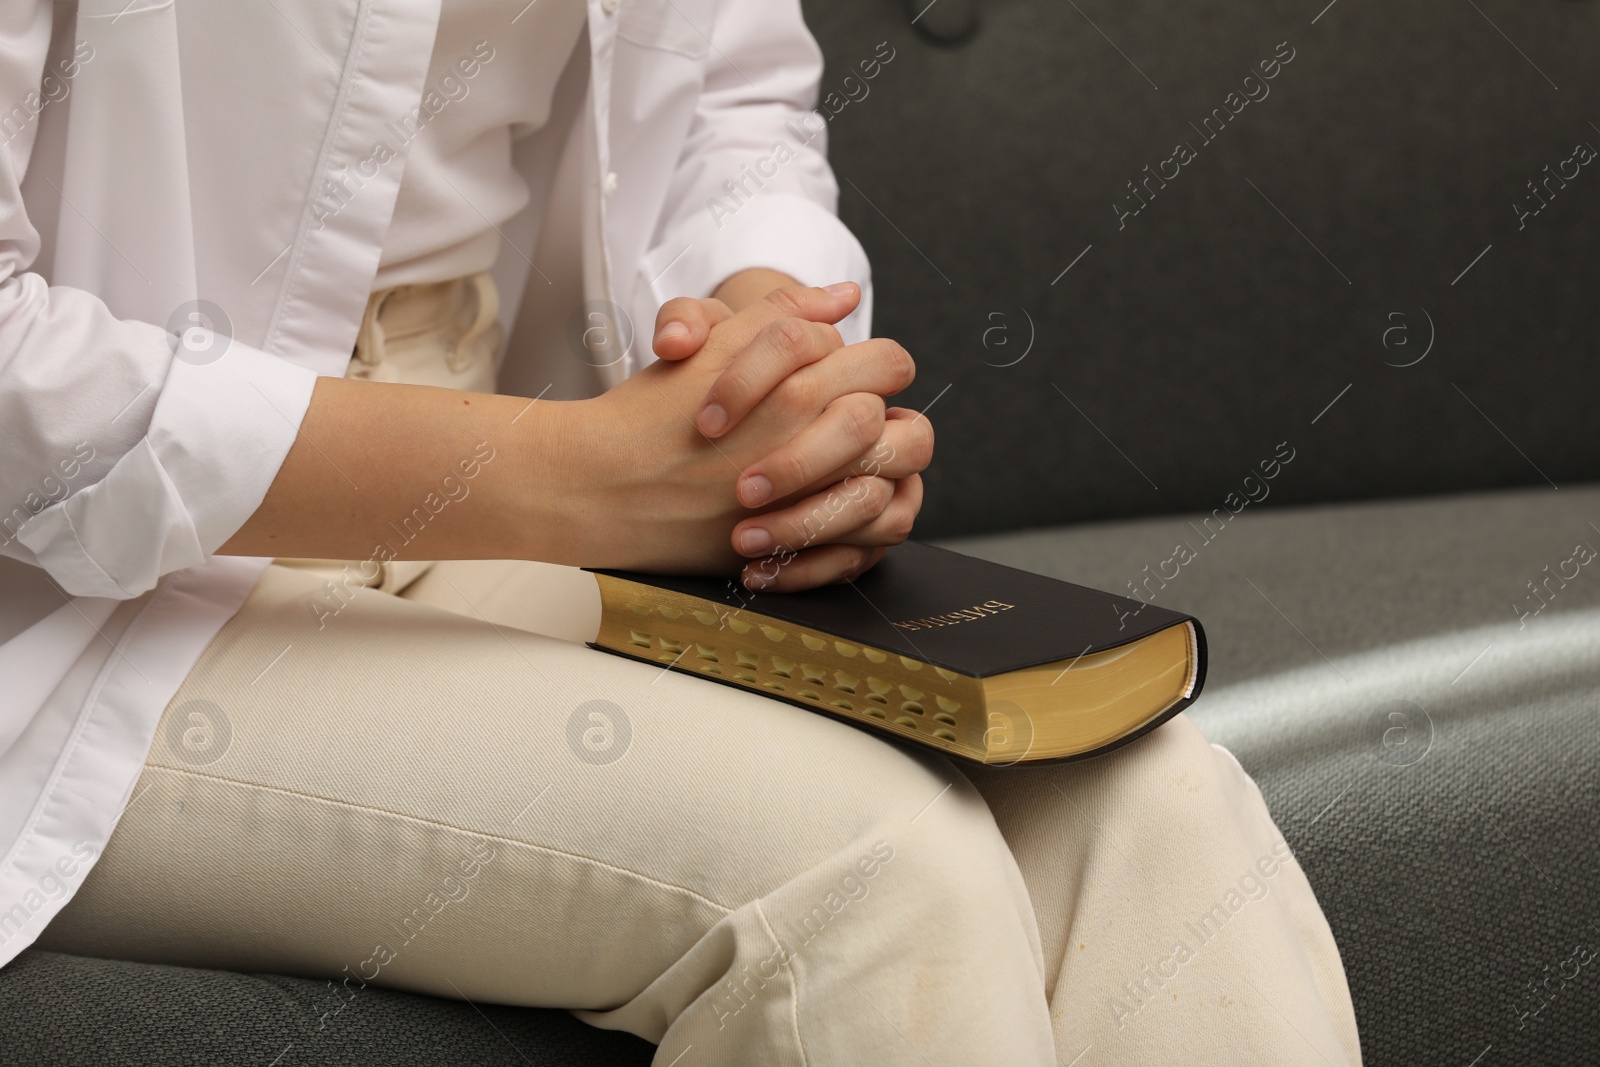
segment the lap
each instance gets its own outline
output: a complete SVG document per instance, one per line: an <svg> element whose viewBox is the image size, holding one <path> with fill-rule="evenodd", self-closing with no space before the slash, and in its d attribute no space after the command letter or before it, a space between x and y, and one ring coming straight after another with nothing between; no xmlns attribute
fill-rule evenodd
<svg viewBox="0 0 1600 1067"><path fill-rule="evenodd" d="M413 603L424 604L503 627L509 627L581 644L592 639L599 629L601 610L598 588L592 575L579 569L534 561L508 560L452 560L433 563L425 573L405 587L400 596Z"/></svg>
<svg viewBox="0 0 1600 1067"><path fill-rule="evenodd" d="M41 943L88 954L291 973L336 974L346 969L399 987L494 998L514 984L522 1002L585 1008L616 1003L643 974L664 969L718 919L831 856L867 852L888 819L906 823L942 791L969 835L994 826L981 799L947 762L883 743L850 727L783 704L536 633L364 589L330 616L321 575L274 566L205 653L167 709L133 799L97 867Z"/></svg>
<svg viewBox="0 0 1600 1067"><path fill-rule="evenodd" d="M879 903L845 912L824 947L806 949L807 966L893 981L920 1033L939 1030L920 972L936 958L950 1005L1047 1000L1059 1049L1166 1041L1171 1032L1207 1033L1224 1046L1275 1024L1265 1010L1217 1012L1215 995L1248 970L1280 989L1302 970L1318 975L1299 1003L1326 1001L1349 1018L1338 958L1309 888L1297 871L1273 878L1269 898L1185 968L1186 1000L1148 1012L1124 990L1145 962L1166 960L1184 925L1227 894L1280 839L1252 783L1183 716L1117 753L1084 764L1003 770L963 768L784 703L585 647L588 576L542 565L439 564L396 596L364 588L330 602L322 573L273 566L207 650L165 712L143 776L103 856L40 945L81 954L341 978L470 999L606 1011L632 1005L614 1024L659 1041L661 1004L706 988L740 960L759 969L777 944L803 940L858 893ZM869 886L855 872L884 854L894 860ZM697 1023L721 1033L719 1009L706 1009Z"/></svg>

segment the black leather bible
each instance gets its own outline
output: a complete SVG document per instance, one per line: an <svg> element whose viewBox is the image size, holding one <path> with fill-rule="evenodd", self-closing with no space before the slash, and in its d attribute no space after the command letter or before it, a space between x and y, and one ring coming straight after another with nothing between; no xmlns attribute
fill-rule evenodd
<svg viewBox="0 0 1600 1067"><path fill-rule="evenodd" d="M1186 614L914 542L891 548L878 565L854 582L795 593L753 593L734 580L596 570L603 606L601 630L591 646L753 691L961 758L995 766L1088 758L1104 753L1153 729L1191 703L1202 687L1206 665L1205 637L1199 622Z"/></svg>

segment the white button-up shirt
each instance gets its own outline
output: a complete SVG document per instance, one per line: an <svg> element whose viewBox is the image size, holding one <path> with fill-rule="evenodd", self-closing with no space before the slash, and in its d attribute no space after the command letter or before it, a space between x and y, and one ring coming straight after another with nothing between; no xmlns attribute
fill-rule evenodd
<svg viewBox="0 0 1600 1067"><path fill-rule="evenodd" d="M74 892L128 803L163 708L215 633L237 609L268 561L210 556L258 507L295 437L317 375L343 375L376 269L405 158L393 131L422 101L440 0L279 0L265 5L220 5L188 0L7 0L0 8L0 591L0 965L22 950ZM672 295L705 295L738 269L768 266L811 284L861 281L864 305L841 325L846 342L865 338L871 308L862 248L833 216L837 187L824 159L825 123L813 114L822 59L791 0L589 0L588 36L564 82L576 119L518 141L515 159L534 197L508 225L495 270L508 335L551 334L544 350L559 351L565 322L523 321L549 302L530 262L543 218L581 218L581 263L567 264L586 298L608 300L636 323L637 344L603 373L613 383L649 360L648 339L658 305ZM502 383L537 380L538 343L503 357Z"/></svg>

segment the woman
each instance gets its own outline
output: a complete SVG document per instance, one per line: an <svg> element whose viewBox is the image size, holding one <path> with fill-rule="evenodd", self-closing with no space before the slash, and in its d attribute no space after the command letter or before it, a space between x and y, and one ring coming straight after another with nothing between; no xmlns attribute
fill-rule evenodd
<svg viewBox="0 0 1600 1067"><path fill-rule="evenodd" d="M348 10L306 0L257 5L33 1L0 14L0 100L12 100L0 187L0 425L5 445L0 678L0 962L29 944L104 956L327 976L340 984L322 1027L368 982L476 1000L561 1007L659 1043L658 1063L1051 1063L1144 1061L1179 1047L1196 1061L1357 1062L1360 1050L1335 945L1249 778L1182 716L1135 745L1082 766L996 773L956 768L798 709L587 650L598 612L586 565L740 573L758 597L854 577L911 527L932 442L929 420L882 403L910 382L911 360L892 342L869 339L870 289L862 250L832 214L836 190L813 117L821 60L793 2L372 0ZM786 521L840 490L853 502L809 543Z"/></svg>

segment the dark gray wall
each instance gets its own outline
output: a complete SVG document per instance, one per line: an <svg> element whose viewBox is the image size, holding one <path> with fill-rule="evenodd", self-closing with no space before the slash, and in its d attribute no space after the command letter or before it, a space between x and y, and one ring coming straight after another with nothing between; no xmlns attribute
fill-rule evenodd
<svg viewBox="0 0 1600 1067"><path fill-rule="evenodd" d="M919 537L1218 506L1284 440L1297 457L1270 483L1271 505L1600 478L1596 425L1600 159L1587 165L1521 230L1513 205L1582 141L1600 149L1600 4L1580 0L1417 0L1401 5L1372 0L1158 3L1147 0L987 0L976 36L952 48L924 41L895 0L805 0L806 15L828 58L823 92L841 91L845 77L885 39L897 54L829 124L843 217L870 251L878 289L877 332L902 340L919 360L920 378L899 402L930 411L940 438ZM1216 107L1285 41L1295 56L1210 144L1190 128ZM1166 159L1183 140L1197 155L1121 230L1113 202L1133 204L1125 184Z"/></svg>

